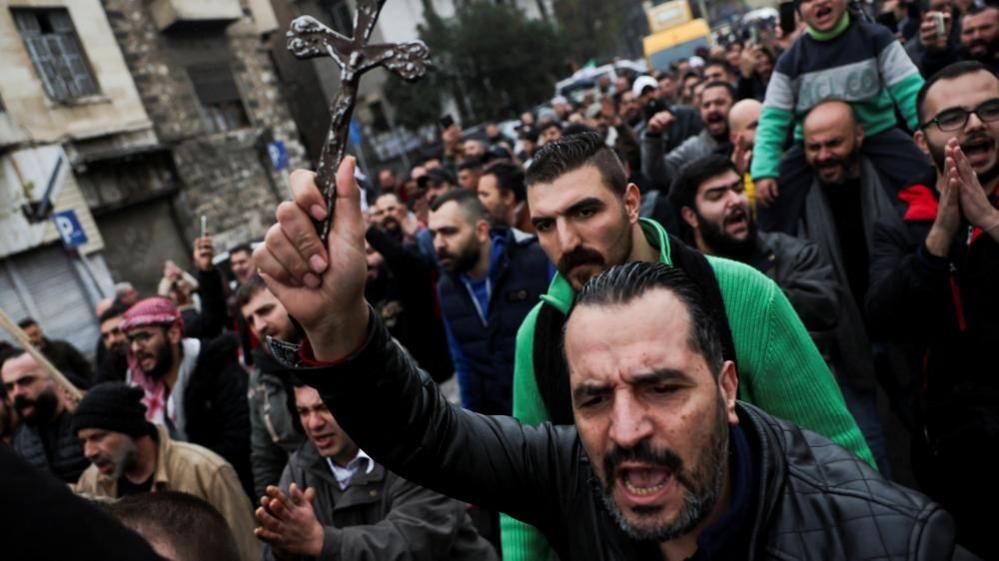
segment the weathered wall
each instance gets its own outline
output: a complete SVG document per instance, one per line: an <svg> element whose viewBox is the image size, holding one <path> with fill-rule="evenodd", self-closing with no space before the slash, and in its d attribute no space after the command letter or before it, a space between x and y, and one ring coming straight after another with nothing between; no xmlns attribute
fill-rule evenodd
<svg viewBox="0 0 999 561"><path fill-rule="evenodd" d="M0 15L0 94L7 109L35 142L47 143L105 135L126 131L139 131L150 128L150 123L130 76L99 0L11 0L4 3ZM52 101L46 94L10 11L19 7L66 7L101 93L65 104Z"/></svg>
<svg viewBox="0 0 999 561"><path fill-rule="evenodd" d="M176 201L177 212L186 237L197 236L199 217L205 215L220 250L261 236L271 222L278 199L286 192L284 174L273 170L266 153L266 142L280 139L288 151L290 168L305 166L304 153L297 130L279 90L267 49L253 21L245 18L227 27L210 26L182 31L158 32L143 0L103 0L108 17L160 141L171 150L179 182L180 195ZM248 127L217 133L210 133L201 111L197 96L186 69L190 65L225 62L231 70L250 123Z"/></svg>

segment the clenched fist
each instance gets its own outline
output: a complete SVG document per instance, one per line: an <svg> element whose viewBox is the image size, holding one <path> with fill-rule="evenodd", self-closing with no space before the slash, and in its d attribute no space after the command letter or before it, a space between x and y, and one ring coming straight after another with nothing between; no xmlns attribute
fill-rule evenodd
<svg viewBox="0 0 999 561"><path fill-rule="evenodd" d="M281 203L276 211L277 223L268 230L264 242L254 253L254 262L270 290L304 329L318 360L333 361L346 357L363 343L367 327L368 311L363 294L366 275L366 265L364 240L365 224L360 205L360 193L354 178L355 159L349 156L342 161L336 176L336 191L333 224L327 243L323 245L311 219L322 220L329 211L312 172L297 170L291 175L290 184L294 200Z"/></svg>

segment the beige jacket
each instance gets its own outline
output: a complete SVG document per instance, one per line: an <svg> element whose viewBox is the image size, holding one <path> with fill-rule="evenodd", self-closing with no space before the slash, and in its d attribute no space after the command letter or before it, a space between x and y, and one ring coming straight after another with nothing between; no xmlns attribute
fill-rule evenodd
<svg viewBox="0 0 999 561"><path fill-rule="evenodd" d="M157 426L159 447L152 488L153 492L167 490L183 492L202 498L217 509L228 523L234 535L241 559L245 561L257 561L261 556L261 544L254 535L255 520L252 506L242 487L233 467L215 453L201 446L171 440L165 427ZM81 476L76 486L76 492L102 497L118 498L117 481L101 474L92 464Z"/></svg>

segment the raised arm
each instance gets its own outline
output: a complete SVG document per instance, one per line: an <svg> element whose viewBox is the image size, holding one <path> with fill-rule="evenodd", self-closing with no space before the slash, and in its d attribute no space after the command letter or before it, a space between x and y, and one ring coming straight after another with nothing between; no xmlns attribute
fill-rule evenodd
<svg viewBox="0 0 999 561"><path fill-rule="evenodd" d="M276 213L279 221L267 234L266 242L253 256L272 292L304 328L308 344L303 351L284 357L312 365L296 374L317 389L342 426L365 451L390 470L414 482L470 503L498 510L542 526L564 518L557 511L578 483L577 460L581 451L573 429L556 429L549 426L525 427L512 418L481 416L450 405L430 379L389 335L362 298L365 277L364 228L359 203L359 192L353 180L354 159L346 158L338 173L333 226L327 246L323 246L310 220L326 215L322 199L310 173L296 172L291 179L295 202L283 202Z"/></svg>

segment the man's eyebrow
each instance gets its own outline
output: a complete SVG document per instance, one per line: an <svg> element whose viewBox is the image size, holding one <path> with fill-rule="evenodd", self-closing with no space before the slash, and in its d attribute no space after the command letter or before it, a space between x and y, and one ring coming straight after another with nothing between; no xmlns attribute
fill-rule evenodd
<svg viewBox="0 0 999 561"><path fill-rule="evenodd" d="M587 197L571 205L565 212L565 214L571 214L579 211L587 207L596 206L605 206L604 202L598 198L594 197Z"/></svg>
<svg viewBox="0 0 999 561"><path fill-rule="evenodd" d="M628 382L635 384L646 385L667 382L687 382L691 381L690 376L685 372L681 370L672 368L661 368L653 371L637 374L630 376Z"/></svg>
<svg viewBox="0 0 999 561"><path fill-rule="evenodd" d="M692 381L690 376L682 370L670 368L662 368L652 371L628 376L626 382L630 384L641 385L651 385L669 382L675 382L688 383ZM590 396L604 394L612 389L611 384L606 384L591 382L583 382L573 390L573 397L577 400Z"/></svg>
<svg viewBox="0 0 999 561"><path fill-rule="evenodd" d="M610 390L611 386L607 384L591 383L584 382L578 386L573 391L573 396L574 400L579 400L586 397L603 394Z"/></svg>

